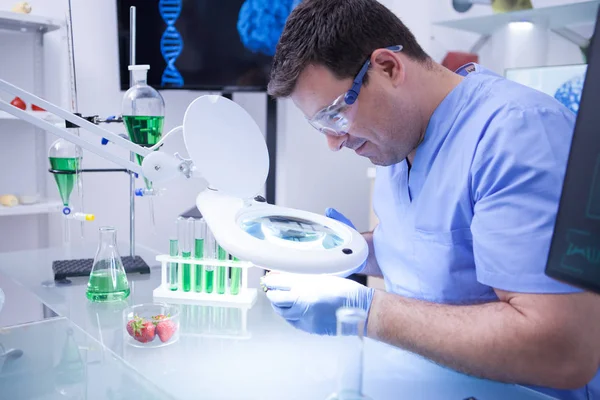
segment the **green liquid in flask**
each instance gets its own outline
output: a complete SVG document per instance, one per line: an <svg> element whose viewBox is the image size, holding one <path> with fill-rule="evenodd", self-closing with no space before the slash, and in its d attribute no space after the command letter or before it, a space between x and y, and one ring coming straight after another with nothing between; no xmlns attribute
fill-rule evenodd
<svg viewBox="0 0 600 400"><path fill-rule="evenodd" d="M164 116L139 116L123 115L123 119L131 141L143 147L150 147L158 143L161 138L163 129ZM139 164L141 165L143 160L143 156L136 155ZM152 186L150 182L146 180L146 184L149 190Z"/></svg>
<svg viewBox="0 0 600 400"><path fill-rule="evenodd" d="M129 295L130 291L126 275L122 272L117 272L115 277L112 275L110 270L106 269L92 272L88 284L86 295L89 300L94 302L113 301L118 301L126 299Z"/></svg>
<svg viewBox="0 0 600 400"><path fill-rule="evenodd" d="M195 277L194 288L195 292L202 292L202 283L203 269L202 265L195 265ZM195 259L203 259L204 255L204 239L195 239Z"/></svg>
<svg viewBox="0 0 600 400"><path fill-rule="evenodd" d="M184 292L189 292L191 288L191 264L183 264L182 279L182 287ZM182 252L182 257L185 258L190 258L191 254L191 252Z"/></svg>
<svg viewBox="0 0 600 400"><path fill-rule="evenodd" d="M68 206L71 193L75 185L77 177L76 173L79 168L79 158L76 157L72 158L63 158L49 157L50 165L53 170L72 172L68 174L53 174L64 206Z"/></svg>

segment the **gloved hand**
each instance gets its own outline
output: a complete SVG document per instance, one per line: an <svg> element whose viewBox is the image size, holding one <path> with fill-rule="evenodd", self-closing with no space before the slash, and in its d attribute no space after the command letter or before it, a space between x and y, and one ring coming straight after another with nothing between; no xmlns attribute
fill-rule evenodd
<svg viewBox="0 0 600 400"><path fill-rule="evenodd" d="M356 228L352 222L340 212L333 208L327 208L325 214L328 217L334 219L347 225L356 230ZM361 273L365 268L367 263L366 259L365 262L349 273L344 276L348 276L355 273Z"/></svg>
<svg viewBox="0 0 600 400"><path fill-rule="evenodd" d="M374 290L348 279L325 275L303 275L284 273L271 273L262 278L263 287L267 290L267 296L272 303L273 309L293 326L306 332L324 335L336 335L336 310L341 307L351 307L363 309L368 313L373 299Z"/></svg>

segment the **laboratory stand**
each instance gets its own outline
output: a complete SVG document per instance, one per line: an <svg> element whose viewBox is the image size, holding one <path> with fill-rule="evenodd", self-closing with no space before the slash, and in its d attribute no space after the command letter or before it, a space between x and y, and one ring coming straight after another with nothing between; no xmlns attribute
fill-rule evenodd
<svg viewBox="0 0 600 400"><path fill-rule="evenodd" d="M67 258L63 248L50 248L41 250L0 254L0 281L8 279L24 293L33 293L47 311L42 314L51 317L55 312L59 316L36 323L1 330L0 343L8 349L20 349L24 354L17 359L6 359L0 373L0 382L11 381L10 390L36 390L51 399L64 397L56 394L56 382L49 378L62 376L66 364L59 362L64 348L71 349L66 353L74 370L78 379L64 390L87 390L87 399L120 398L126 393L137 393L132 398L157 399L266 400L325 399L337 390L340 346L344 344L334 336L329 337L310 335L295 329L274 313L265 294L259 291L255 304L247 312L246 335L226 335L227 331L239 332L241 316L238 308L188 304L180 305L180 337L175 343L160 348L140 348L128 345L123 334L123 311L135 304L153 303L153 290L161 285L161 268L153 267L151 275L129 275L130 295L124 302L94 303L86 300L87 278L73 278L71 284L57 284L53 281L52 260ZM473 378L440 366L411 353L365 338L362 393L370 398L380 400L407 398L414 400L461 400L471 397L481 400L542 400L551 398L522 387ZM96 249L96 243L72 250L75 258L92 254ZM139 246L140 255L149 260L156 259L157 253ZM6 305L19 300L19 294L13 291L7 294ZM129 243L119 243L119 251L127 251Z"/></svg>

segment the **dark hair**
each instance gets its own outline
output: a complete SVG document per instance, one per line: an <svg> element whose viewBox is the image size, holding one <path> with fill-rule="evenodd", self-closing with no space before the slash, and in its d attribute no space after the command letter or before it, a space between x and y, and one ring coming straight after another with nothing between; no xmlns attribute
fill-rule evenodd
<svg viewBox="0 0 600 400"><path fill-rule="evenodd" d="M290 14L278 43L273 61L268 91L270 95L277 97L288 97L293 91L299 76L306 66L312 64L325 66L339 79L352 78L356 75L371 53L376 49L396 45L403 45L402 53L417 61L426 62L431 59L417 42L414 36L395 14L376 0L304 0Z"/></svg>

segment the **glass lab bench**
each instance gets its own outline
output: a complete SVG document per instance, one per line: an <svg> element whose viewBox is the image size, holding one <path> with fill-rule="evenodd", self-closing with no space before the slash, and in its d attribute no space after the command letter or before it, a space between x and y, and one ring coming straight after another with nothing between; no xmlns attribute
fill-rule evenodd
<svg viewBox="0 0 600 400"><path fill-rule="evenodd" d="M0 358L0 394L10 393L9 399L141 399L282 400L324 400L335 388L338 349L336 338L312 335L296 330L274 313L264 293L260 292L256 303L249 309L191 305L180 305L181 324L179 341L161 348L137 348L125 344L122 312L129 305L152 302L152 291L160 284L160 269L153 252L141 249L139 255L153 267L148 275L130 275L131 296L122 303L90 303L85 296L87 279L70 277L71 284L55 284L52 279L52 260L93 257L96 246L92 244L70 249L69 258L63 248L56 248L0 254L0 282L10 280L22 293L13 288L6 296L6 305L22 296L35 296L38 305L28 301L28 307L40 307L40 320L9 327L0 327L0 344L13 355ZM480 400L539 400L551 398L523 387L473 378L435 364L419 356L373 340L365 339L364 392L375 400L406 398L428 400L462 400L471 397ZM126 254L127 246L122 244L122 254Z"/></svg>

